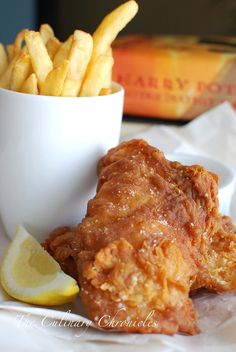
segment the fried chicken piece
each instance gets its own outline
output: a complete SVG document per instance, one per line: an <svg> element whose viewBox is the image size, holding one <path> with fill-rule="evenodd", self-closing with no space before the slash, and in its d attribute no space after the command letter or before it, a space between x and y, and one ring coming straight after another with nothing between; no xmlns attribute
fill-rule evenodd
<svg viewBox="0 0 236 352"><path fill-rule="evenodd" d="M209 234L208 241L208 245L204 254L206 265L205 270L199 273L196 280L191 289L195 289L203 287L216 292L227 292L236 290L236 228L229 216L219 216L215 218L215 229Z"/></svg>
<svg viewBox="0 0 236 352"><path fill-rule="evenodd" d="M212 244L216 241L216 252L221 254L220 239L223 230L225 238L233 235L233 229L229 231L227 223L218 214L218 201L217 197L218 177L198 165L190 167L166 160L162 153L141 140L133 140L121 144L109 152L100 162L98 168L99 178L96 197L88 203L87 215L81 224L72 229L64 228L55 230L43 245L60 264L64 271L78 279L81 287L81 296L90 318L100 327L116 329L131 332L156 332L173 334L179 331L190 334L197 333L196 315L189 294L190 289L205 286L216 290L216 276L210 275L214 270L209 268L209 258L212 253ZM223 264L223 258L218 261L212 259L212 269Z"/></svg>

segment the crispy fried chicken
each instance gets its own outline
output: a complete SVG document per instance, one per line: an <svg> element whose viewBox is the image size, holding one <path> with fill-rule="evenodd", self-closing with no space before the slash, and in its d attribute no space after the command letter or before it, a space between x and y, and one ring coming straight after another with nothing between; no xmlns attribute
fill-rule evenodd
<svg viewBox="0 0 236 352"><path fill-rule="evenodd" d="M236 250L235 229L230 219L218 215L218 177L199 166L186 166L166 160L163 153L142 140L132 140L112 149L99 161L97 194L88 204L87 213L82 223L73 228L66 227L55 230L44 244L49 253L58 261L64 271L78 279L81 289L81 296L90 318L101 328L111 328L131 332L155 332L172 334L179 332L194 334L198 332L196 314L189 296L189 290L204 287L218 291L232 290L236 288L234 269L236 265Z"/></svg>

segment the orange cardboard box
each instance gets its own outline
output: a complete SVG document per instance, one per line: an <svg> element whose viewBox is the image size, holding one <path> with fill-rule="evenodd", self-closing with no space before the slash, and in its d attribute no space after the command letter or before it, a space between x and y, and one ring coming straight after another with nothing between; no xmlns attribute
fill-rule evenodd
<svg viewBox="0 0 236 352"><path fill-rule="evenodd" d="M123 85L126 91L125 98L125 113L132 115L166 119L189 120L212 107L226 100L230 102L236 109L236 38L228 38L216 37L206 38L178 36L126 36L118 39L113 46L113 53L115 60L113 75L113 79Z"/></svg>

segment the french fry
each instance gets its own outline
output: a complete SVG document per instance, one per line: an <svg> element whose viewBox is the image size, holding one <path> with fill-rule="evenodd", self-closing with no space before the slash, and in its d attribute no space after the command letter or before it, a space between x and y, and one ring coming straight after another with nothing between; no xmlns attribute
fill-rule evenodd
<svg viewBox="0 0 236 352"><path fill-rule="evenodd" d="M91 83L91 79L89 76L94 74L94 70L93 65L95 65L97 61L100 56L106 56L112 43L118 34L131 20L136 14L138 10L138 5L135 0L130 0L125 3L121 5L106 16L96 30L93 35L93 41L94 43L92 56L89 64L87 70L85 77L85 81L82 88L82 94L84 94L83 89L87 85L86 81ZM106 84L106 78L108 81L109 75L109 70L107 76L104 81L104 84ZM110 65L110 70L112 69L112 65ZM99 90L101 91L103 87Z"/></svg>
<svg viewBox="0 0 236 352"><path fill-rule="evenodd" d="M104 95L109 94L108 92L111 90L112 80L112 66L111 69L108 73L107 77L106 78L102 89L104 89L103 96ZM110 47L107 52L107 56L108 55L112 57L112 48ZM105 93L106 91L106 94L104 94Z"/></svg>
<svg viewBox="0 0 236 352"><path fill-rule="evenodd" d="M54 38L54 32L52 28L49 24L42 24L39 31L43 41L45 45L47 44L48 40Z"/></svg>
<svg viewBox="0 0 236 352"><path fill-rule="evenodd" d="M8 61L7 54L4 47L2 43L0 43L0 77L6 69L8 64Z"/></svg>
<svg viewBox="0 0 236 352"><path fill-rule="evenodd" d="M56 68L53 69L48 75L44 82L40 91L41 96L42 95L59 96L61 95L64 84L69 68L69 62L68 60L64 60L62 64Z"/></svg>
<svg viewBox="0 0 236 352"><path fill-rule="evenodd" d="M64 60L68 59L72 44L73 40L73 35L72 35L63 43L62 43L53 59L53 66L56 67L60 66L63 62Z"/></svg>
<svg viewBox="0 0 236 352"><path fill-rule="evenodd" d="M13 58L14 54L13 48L14 50L14 44L9 44L7 46L6 44L6 49L8 60L9 63Z"/></svg>
<svg viewBox="0 0 236 352"><path fill-rule="evenodd" d="M131 20L136 14L138 10L138 4L134 0L130 0L115 9L104 18L96 30L93 35L94 45L93 52L90 65L92 65L98 56L106 53L114 40L118 34Z"/></svg>
<svg viewBox="0 0 236 352"><path fill-rule="evenodd" d="M38 81L39 87L40 89L42 85L48 74L53 68L53 64L48 54L47 50L39 33L40 32L28 31L25 34L25 39L29 54L31 58L33 69L36 74Z"/></svg>
<svg viewBox="0 0 236 352"><path fill-rule="evenodd" d="M63 87L62 96L77 96L81 87L82 81L84 77L87 67L89 61L91 57L92 52L93 44L92 36L85 32L78 30L74 31L74 37L68 59L69 61L69 70Z"/></svg>
<svg viewBox="0 0 236 352"><path fill-rule="evenodd" d="M114 61L112 56L108 55L100 55L94 63L91 68L88 75L86 76L84 81L79 95L82 96L98 96L106 80L107 76L112 68L113 64Z"/></svg>
<svg viewBox="0 0 236 352"><path fill-rule="evenodd" d="M111 94L112 90L112 66L111 66L109 71L104 81L103 87L102 88L99 94L100 95L106 95ZM112 57L112 48L110 47L107 52L107 55L111 57Z"/></svg>
<svg viewBox="0 0 236 352"><path fill-rule="evenodd" d="M102 88L99 94L99 96L107 95L112 93L112 88Z"/></svg>
<svg viewBox="0 0 236 352"><path fill-rule="evenodd" d="M135 0L129 0L107 15L100 24L92 36L89 34L80 30L76 30L66 41L62 43L55 37L54 32L49 24L42 24L38 32L32 31L25 29L19 32L16 37L14 44L7 45L6 50L0 42L0 87L32 94L36 94L66 96L74 97L79 96L92 96L105 95L111 93L112 89L112 71L113 61L111 45L117 35L135 15L138 10L138 6Z"/></svg>
<svg viewBox="0 0 236 352"><path fill-rule="evenodd" d="M13 68L12 71L10 83L10 89L15 91L19 91L22 85L32 71L31 59L30 58L29 54L22 52L17 59Z"/></svg>
<svg viewBox="0 0 236 352"><path fill-rule="evenodd" d="M11 61L4 72L0 78L0 88L10 89L10 82L13 68L18 58L18 55L16 55Z"/></svg>
<svg viewBox="0 0 236 352"><path fill-rule="evenodd" d="M25 81L22 86L20 90L20 92L24 93L37 95L38 93L38 89L37 82L38 84L37 78L35 73L32 73Z"/></svg>
<svg viewBox="0 0 236 352"><path fill-rule="evenodd" d="M52 60L59 49L61 44L59 40L55 37L51 38L49 38L46 44L46 47L49 55L51 59Z"/></svg>
<svg viewBox="0 0 236 352"><path fill-rule="evenodd" d="M25 34L27 30L28 29L24 29L18 33L15 40L13 47L13 56L17 55L21 50L22 49L22 45L24 41L25 38Z"/></svg>

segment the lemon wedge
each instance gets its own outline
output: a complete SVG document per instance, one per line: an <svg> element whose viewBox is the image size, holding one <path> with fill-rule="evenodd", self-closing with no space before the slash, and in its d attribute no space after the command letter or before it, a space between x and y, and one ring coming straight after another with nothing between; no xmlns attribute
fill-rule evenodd
<svg viewBox="0 0 236 352"><path fill-rule="evenodd" d="M2 286L9 295L21 301L39 305L48 305L50 306L63 304L73 300L79 291L79 287L74 279L63 272L58 264L26 230L22 226L18 226L16 233L4 257L0 271L0 277Z"/></svg>

